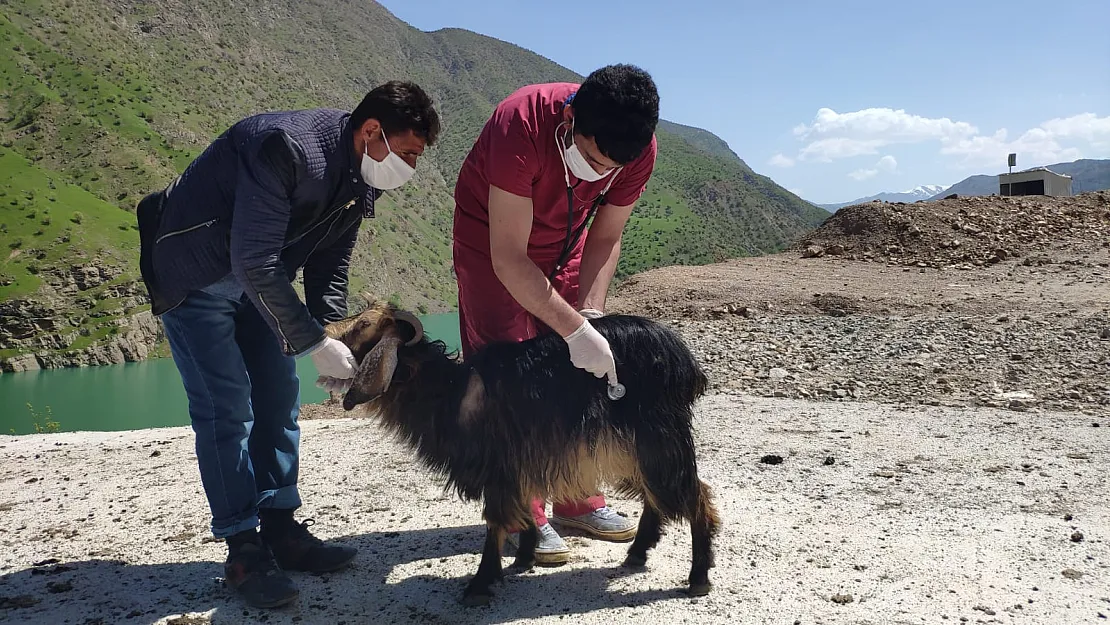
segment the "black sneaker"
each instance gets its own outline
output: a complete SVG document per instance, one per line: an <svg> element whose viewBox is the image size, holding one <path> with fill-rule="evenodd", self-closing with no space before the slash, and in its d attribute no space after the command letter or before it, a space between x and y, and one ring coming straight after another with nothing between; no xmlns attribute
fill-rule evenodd
<svg viewBox="0 0 1110 625"><path fill-rule="evenodd" d="M308 526L315 524L311 518L300 523L294 522L280 525L276 528L263 526L261 533L264 543L269 547L280 566L285 570L319 573L331 572L347 566L357 555L357 548L331 543L327 543L309 533Z"/></svg>
<svg viewBox="0 0 1110 625"><path fill-rule="evenodd" d="M232 548L225 563L225 584L238 593L250 606L260 608L271 608L286 605L297 599L299 592L295 584L279 567L272 554L262 545L256 542L248 542Z"/></svg>

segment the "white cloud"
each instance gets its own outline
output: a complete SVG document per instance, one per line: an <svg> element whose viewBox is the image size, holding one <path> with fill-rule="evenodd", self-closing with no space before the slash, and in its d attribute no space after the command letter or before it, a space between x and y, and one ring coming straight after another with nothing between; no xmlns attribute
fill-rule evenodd
<svg viewBox="0 0 1110 625"><path fill-rule="evenodd" d="M869 108L841 114L827 108L820 108L811 124L796 126L793 131L796 137L810 141L799 153L800 160L829 161L835 159L877 153L879 148L889 145L903 143L918 143L931 140L972 136L978 133L977 128L965 122L955 122L947 118L933 119L911 114L901 109L879 108Z"/></svg>
<svg viewBox="0 0 1110 625"><path fill-rule="evenodd" d="M780 153L776 153L770 160L769 163L773 166L786 168L791 167L795 164L794 160Z"/></svg>
<svg viewBox="0 0 1110 625"><path fill-rule="evenodd" d="M1070 161L1082 158L1082 151L1075 143L1080 142L1088 143L1094 150L1110 150L1110 116L1101 118L1091 112L1064 118L1055 118L1025 132L1012 141L1007 140L1008 132L1003 128L989 136L977 136L942 144L941 153L963 157L958 164L969 167L988 165L1004 166L1007 153L1017 153L1019 167Z"/></svg>
<svg viewBox="0 0 1110 625"><path fill-rule="evenodd" d="M947 118L929 118L889 108L868 108L841 114L828 108L820 108L810 124L799 124L792 133L806 144L799 150L797 160L822 162L878 154L884 147L901 144L939 143L940 154L959 157L958 164L969 168L1004 163L1006 154L1016 151L1020 162L1031 165L1073 160L1081 157L1086 146L1092 151L1103 153L1110 149L1110 116L1101 117L1093 113L1084 113L1065 118L1051 119L1011 140L1005 128L988 135L982 133L972 124ZM891 162L888 170L878 164L873 167L854 171L848 175L860 181L873 177L882 171L894 171L897 162ZM792 159L782 156L784 162Z"/></svg>
<svg viewBox="0 0 1110 625"><path fill-rule="evenodd" d="M797 196L802 197L803 195L803 191L801 188L793 187L795 188L790 188L787 190Z"/></svg>
<svg viewBox="0 0 1110 625"><path fill-rule="evenodd" d="M1056 118L1043 123L1040 127L1053 136L1068 139L1080 139L1090 143L1095 147L1103 149L1110 148L1110 116L1099 118L1095 113L1085 113L1066 118Z"/></svg>
<svg viewBox="0 0 1110 625"><path fill-rule="evenodd" d="M860 169L850 172L848 176L858 181L866 180L874 177L881 172L894 173L897 169L897 161L892 155L885 155L875 164L874 168L866 169Z"/></svg>

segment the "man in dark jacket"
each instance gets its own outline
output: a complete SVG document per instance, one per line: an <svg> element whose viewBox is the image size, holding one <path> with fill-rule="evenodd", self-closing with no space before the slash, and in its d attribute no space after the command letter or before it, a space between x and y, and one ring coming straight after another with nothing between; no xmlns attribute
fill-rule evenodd
<svg viewBox="0 0 1110 625"><path fill-rule="evenodd" d="M418 156L437 139L440 121L429 97L413 83L391 82L371 90L353 112L323 109L265 113L243 119L217 138L166 190L145 197L137 209L141 241L140 266L155 315L160 316L187 394L201 477L210 508L212 533L229 544L224 579L253 606L273 607L294 601L298 590L284 570L323 572L345 567L357 554L354 548L320 541L292 517L301 500L297 489L299 434L299 382L294 359L309 355L331 391L343 392L354 374L355 359L341 342L325 337L323 325L347 316L348 266L363 217L374 217L374 203L384 190L399 187L411 178ZM304 303L291 285L298 271L303 271Z"/></svg>

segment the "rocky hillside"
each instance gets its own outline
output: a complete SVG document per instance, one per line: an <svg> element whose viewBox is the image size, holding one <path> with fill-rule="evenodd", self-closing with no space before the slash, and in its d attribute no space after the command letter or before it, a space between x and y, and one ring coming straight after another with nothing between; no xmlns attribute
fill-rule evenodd
<svg viewBox="0 0 1110 625"><path fill-rule="evenodd" d="M1022 257L1023 262L1044 264L1051 257L1061 257L1080 263L1088 256L1077 251L1110 246L1110 192L1100 191L1067 198L1036 196L1008 197L962 197L914 204L873 202L843 208L816 230L804 236L792 247L805 257L842 256L848 259L937 268L981 266Z"/></svg>
<svg viewBox="0 0 1110 625"><path fill-rule="evenodd" d="M610 311L646 313L678 327L709 371L712 387L729 392L831 401L875 401L967 407L990 406L1015 410L1058 409L1105 416L1110 408L1110 311L1110 191L1069 198L968 198L902 205L879 202L844 208L788 252L700 267L665 267L646 272L623 283L611 298Z"/></svg>
<svg viewBox="0 0 1110 625"><path fill-rule="evenodd" d="M358 0L248 0L147 3L100 0L43 3L29 0L0 1L0 245L0 301L37 315L30 326L0 327L0 360L19 355L22 365L100 361L94 348L127 358L140 352L110 346L144 308L134 301L137 251L132 207L143 194L168 182L215 136L238 118L257 111L326 105L350 108L374 85L399 76L417 81L433 95L444 117L443 142L422 159L414 184L386 194L378 218L364 225L352 270L353 292L368 289L422 311L448 310L455 304L449 249L453 180L461 161L495 103L521 84L583 77L517 46L456 28L422 33L397 19L377 3ZM619 276L670 264L696 264L782 249L828 216L750 168L719 139L703 130L665 123L658 132L661 148L657 170L629 226ZM60 291L45 276L76 275L89 265L101 268L130 295Z"/></svg>

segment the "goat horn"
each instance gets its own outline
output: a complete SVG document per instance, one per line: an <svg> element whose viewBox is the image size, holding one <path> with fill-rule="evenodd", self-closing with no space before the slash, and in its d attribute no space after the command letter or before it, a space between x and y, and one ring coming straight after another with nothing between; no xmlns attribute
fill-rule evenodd
<svg viewBox="0 0 1110 625"><path fill-rule="evenodd" d="M410 325L414 331L414 337L404 344L407 346L413 345L420 341L423 336L423 326L419 319L414 315L406 311L398 310L393 315L397 321L402 321Z"/></svg>

